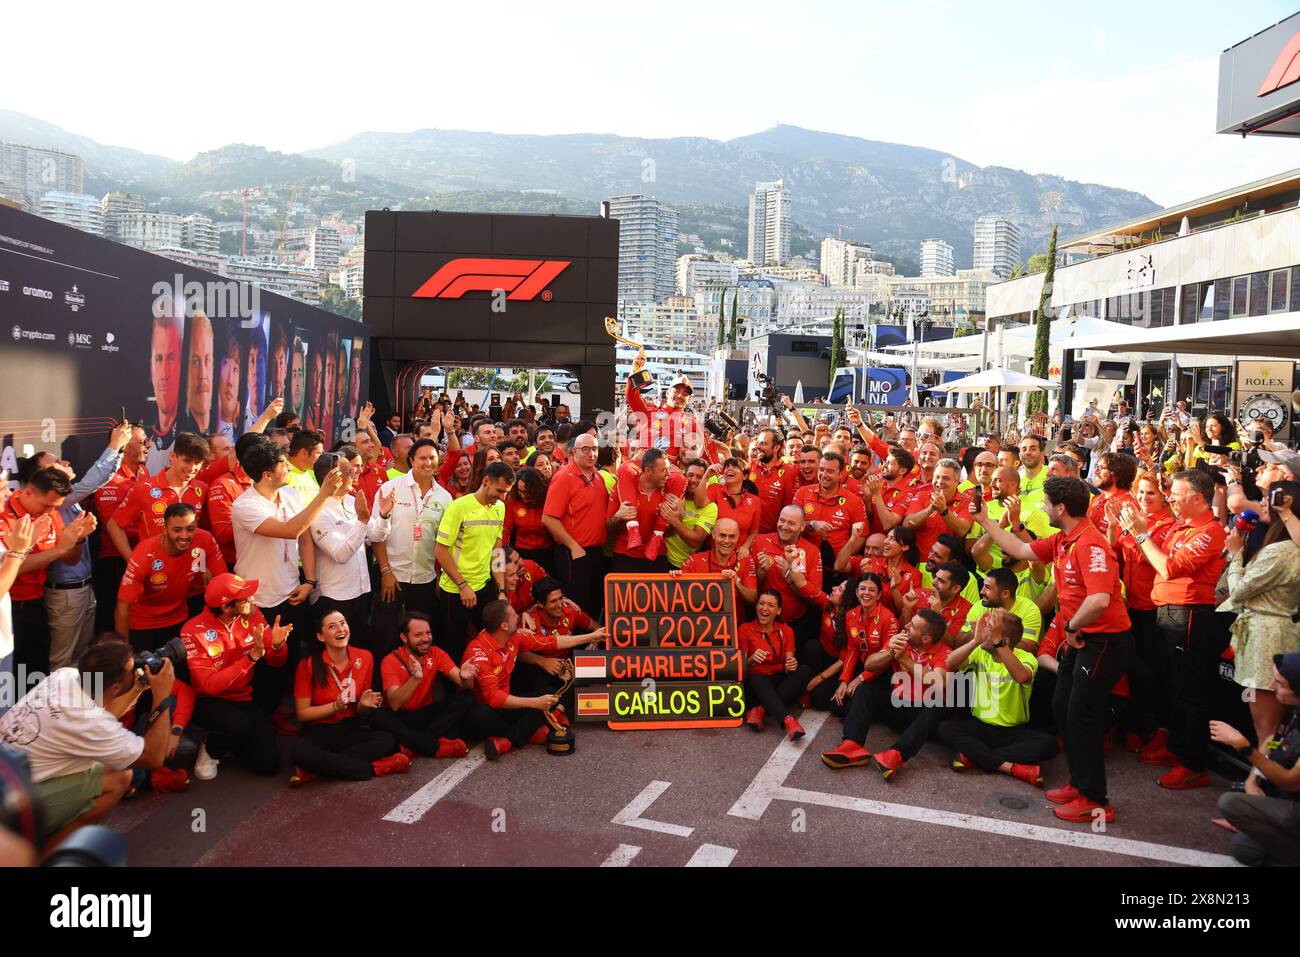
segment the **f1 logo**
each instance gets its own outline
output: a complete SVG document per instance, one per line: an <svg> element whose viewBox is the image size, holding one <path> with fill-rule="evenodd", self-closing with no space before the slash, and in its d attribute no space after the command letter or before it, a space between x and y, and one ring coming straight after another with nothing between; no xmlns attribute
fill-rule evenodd
<svg viewBox="0 0 1300 957"><path fill-rule="evenodd" d="M543 291L545 286L569 266L571 261L479 258L459 258L450 261L441 267L412 294L412 298L436 298L459 299L467 292L503 289L510 292L506 299L518 301L535 299L540 292L544 300L550 300L549 290Z"/></svg>
<svg viewBox="0 0 1300 957"><path fill-rule="evenodd" d="M1287 43L1274 62L1256 95L1257 97L1264 96L1300 80L1300 33L1296 33Z"/></svg>

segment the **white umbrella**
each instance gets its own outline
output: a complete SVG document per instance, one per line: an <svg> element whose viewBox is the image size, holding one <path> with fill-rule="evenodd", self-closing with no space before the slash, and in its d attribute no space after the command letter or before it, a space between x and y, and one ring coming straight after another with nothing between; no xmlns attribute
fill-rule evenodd
<svg viewBox="0 0 1300 957"><path fill-rule="evenodd" d="M1034 392L1061 388L1058 383L1002 368L993 368L954 381L934 386L933 391L960 392L987 392L997 390L1005 392Z"/></svg>
<svg viewBox="0 0 1300 957"><path fill-rule="evenodd" d="M802 380L797 380L792 401L797 405L805 402L802 383Z"/></svg>

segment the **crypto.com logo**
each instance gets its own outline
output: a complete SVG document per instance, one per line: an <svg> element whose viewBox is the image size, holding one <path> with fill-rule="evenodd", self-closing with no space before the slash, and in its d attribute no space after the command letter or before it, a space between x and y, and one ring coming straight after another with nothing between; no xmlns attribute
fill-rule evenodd
<svg viewBox="0 0 1300 957"><path fill-rule="evenodd" d="M412 294L412 298L432 298L459 299L467 292L503 290L509 291L508 300L519 301L533 300L540 294L543 301L550 301L552 294L545 286L570 265L570 261L478 258L459 258L450 261L441 267Z"/></svg>
<svg viewBox="0 0 1300 957"><path fill-rule="evenodd" d="M1257 97L1264 96L1300 80L1300 33L1297 33L1289 40L1276 59L1256 94Z"/></svg>

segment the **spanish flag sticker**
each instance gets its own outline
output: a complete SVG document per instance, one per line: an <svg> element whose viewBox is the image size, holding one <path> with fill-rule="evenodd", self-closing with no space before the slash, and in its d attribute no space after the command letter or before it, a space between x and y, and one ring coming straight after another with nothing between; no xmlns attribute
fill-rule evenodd
<svg viewBox="0 0 1300 957"><path fill-rule="evenodd" d="M609 692L579 692L576 697L577 711L578 715L597 716L607 716L609 712Z"/></svg>

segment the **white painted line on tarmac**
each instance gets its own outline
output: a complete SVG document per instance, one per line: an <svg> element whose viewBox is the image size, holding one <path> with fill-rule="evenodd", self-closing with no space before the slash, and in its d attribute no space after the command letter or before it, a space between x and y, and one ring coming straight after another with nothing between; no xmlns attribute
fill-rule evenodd
<svg viewBox="0 0 1300 957"><path fill-rule="evenodd" d="M643 847L627 844L621 844L602 862L601 867L627 867L641 851Z"/></svg>
<svg viewBox="0 0 1300 957"><path fill-rule="evenodd" d="M611 823L682 837L690 837L695 828L647 819L640 816L671 786L671 782L661 781L652 781L646 788L613 818Z"/></svg>
<svg viewBox="0 0 1300 957"><path fill-rule="evenodd" d="M828 712L805 712L801 717L807 735L798 742L792 742L784 737L771 756L729 811L728 815L754 820L760 819L772 800L775 791L781 787L804 751L816 737L822 725L828 717Z"/></svg>
<svg viewBox="0 0 1300 957"><path fill-rule="evenodd" d="M486 756L480 744L468 752L466 757L456 760L445 770L433 778L417 791L386 814L382 820L396 823L415 824L440 800L448 794L479 767L486 763Z"/></svg>
<svg viewBox="0 0 1300 957"><path fill-rule="evenodd" d="M727 867L738 853L736 849L706 843L697 849L685 866L690 867Z"/></svg>
<svg viewBox="0 0 1300 957"><path fill-rule="evenodd" d="M729 811L727 815L758 821L774 800L820 806L982 832L1029 840L1188 866L1216 867L1237 865L1231 856L1095 833L1089 830L1072 830L1023 822L866 799L860 797L785 787L784 783L809 742L813 740L827 717L826 713L805 714L802 719L808 735L799 743L783 740Z"/></svg>

